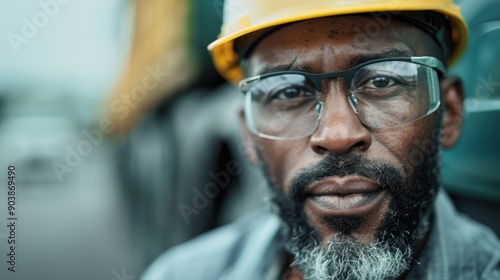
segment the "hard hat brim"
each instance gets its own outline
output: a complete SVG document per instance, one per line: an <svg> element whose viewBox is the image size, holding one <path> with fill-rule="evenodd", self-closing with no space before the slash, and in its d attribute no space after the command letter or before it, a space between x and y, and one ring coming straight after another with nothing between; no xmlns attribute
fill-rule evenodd
<svg viewBox="0 0 500 280"><path fill-rule="evenodd" d="M380 4L374 5L367 5L352 6L343 8L314 10L306 12L298 10L296 14L291 13L289 16L261 22L249 26L231 33L224 34L224 30L220 37L209 45L208 48L213 58L215 66L221 75L228 80L236 84L244 77L240 64L240 58L234 49L234 44L235 40L254 32L288 23L311 19L324 17L364 13L410 11L429 10L444 14L449 19L452 30L452 41L455 47L452 51L448 63L452 64L458 60L466 48L468 35L468 28L460 13L460 8L454 5L452 10L449 6L435 5L427 3L416 3L412 5L405 4L405 7L389 7L390 5L381 6Z"/></svg>

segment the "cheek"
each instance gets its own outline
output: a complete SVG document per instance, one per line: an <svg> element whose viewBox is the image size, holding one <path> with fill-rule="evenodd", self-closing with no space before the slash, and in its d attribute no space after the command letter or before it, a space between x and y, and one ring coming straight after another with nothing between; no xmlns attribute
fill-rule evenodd
<svg viewBox="0 0 500 280"><path fill-rule="evenodd" d="M429 116L416 122L405 125L397 128L374 132L373 136L375 140L373 145L381 145L383 148L388 154L383 158L391 159L396 166L401 168L401 174L405 177L412 176L414 170L418 167L425 163L426 158L435 154L438 152L440 144L437 136L440 132L437 117L433 116Z"/></svg>
<svg viewBox="0 0 500 280"><path fill-rule="evenodd" d="M439 144L432 136L440 132L437 125L437 117L430 116L416 122L397 128L372 130L372 143L368 150L362 152L367 159L378 160L382 160L387 163L400 170L402 176L408 178L408 182L411 186L411 179L414 169L425 162L425 158L434 153L439 149ZM288 193L293 180L302 169L306 168L318 163L324 157L315 153L310 147L308 139L295 140L291 141L277 141L258 138L254 140L261 155L261 159L267 168L270 176L274 179L275 183L286 193Z"/></svg>
<svg viewBox="0 0 500 280"><path fill-rule="evenodd" d="M283 191L288 192L289 189L294 178L300 170L310 166L319 160L319 156L312 152L312 151L309 147L308 139L304 139L289 141L278 141L263 139L259 139L255 141L258 146L261 156L268 170L269 174Z"/></svg>

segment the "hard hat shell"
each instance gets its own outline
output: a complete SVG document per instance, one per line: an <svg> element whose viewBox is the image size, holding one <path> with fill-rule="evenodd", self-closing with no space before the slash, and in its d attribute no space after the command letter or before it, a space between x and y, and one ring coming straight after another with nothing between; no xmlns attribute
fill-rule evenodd
<svg viewBox="0 0 500 280"><path fill-rule="evenodd" d="M330 16L377 12L422 11L433 11L444 14L450 22L452 30L452 42L454 46L449 60L450 64L457 60L464 51L468 41L468 29L459 7L450 0L393 0L389 1L375 0L255 0L225 0L224 9L224 19L219 38L208 46L216 68L223 77L234 83L238 83L244 77L240 62L240 58L234 49L235 40L251 33L288 23L304 20Z"/></svg>

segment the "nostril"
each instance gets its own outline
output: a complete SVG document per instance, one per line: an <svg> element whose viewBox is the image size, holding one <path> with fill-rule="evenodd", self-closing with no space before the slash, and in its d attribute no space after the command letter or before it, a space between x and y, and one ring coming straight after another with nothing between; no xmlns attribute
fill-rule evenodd
<svg viewBox="0 0 500 280"><path fill-rule="evenodd" d="M364 150L366 146L366 143L362 141L355 143L352 147L353 150Z"/></svg>
<svg viewBox="0 0 500 280"><path fill-rule="evenodd" d="M312 149L316 154L320 155L324 155L328 153L341 154L345 153L349 151L356 151L360 152L365 150L367 149L369 145L367 142L363 141L359 141L348 147L340 148L335 148L332 146L330 146L326 143L319 143L316 145L312 145Z"/></svg>
<svg viewBox="0 0 500 280"><path fill-rule="evenodd" d="M312 149L316 154L320 155L324 155L329 152L328 151L328 150L322 146L316 145L317 146L313 146Z"/></svg>

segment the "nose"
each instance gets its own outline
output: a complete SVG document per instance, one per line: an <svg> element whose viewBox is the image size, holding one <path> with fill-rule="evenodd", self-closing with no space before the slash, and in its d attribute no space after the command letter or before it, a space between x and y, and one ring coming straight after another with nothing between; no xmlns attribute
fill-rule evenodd
<svg viewBox="0 0 500 280"><path fill-rule="evenodd" d="M354 150L360 152L365 151L370 147L372 139L371 133L360 121L353 110L347 99L346 90L339 90L342 83L335 83L336 85L328 83L329 87L329 91L325 94L324 102L322 110L320 123L317 129L310 138L310 145L313 151L318 154L332 153L337 154L343 154Z"/></svg>

